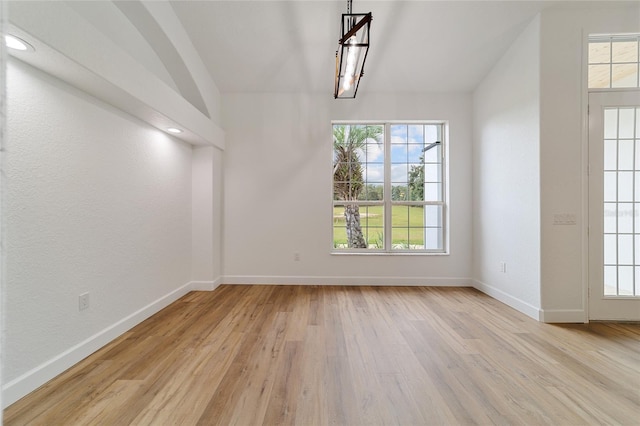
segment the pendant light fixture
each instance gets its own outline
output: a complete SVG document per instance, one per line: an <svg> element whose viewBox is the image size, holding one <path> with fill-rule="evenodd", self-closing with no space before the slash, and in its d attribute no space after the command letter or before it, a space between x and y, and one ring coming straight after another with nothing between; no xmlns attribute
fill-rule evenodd
<svg viewBox="0 0 640 426"><path fill-rule="evenodd" d="M339 46L336 52L336 69L334 93L334 99L350 99L355 98L358 88L360 80L363 75L363 70L369 48L370 26L372 20L372 16L371 12L362 14L352 13L351 9L352 5L352 0L347 0L347 14L342 14L341 31L341 37L339 40Z"/></svg>

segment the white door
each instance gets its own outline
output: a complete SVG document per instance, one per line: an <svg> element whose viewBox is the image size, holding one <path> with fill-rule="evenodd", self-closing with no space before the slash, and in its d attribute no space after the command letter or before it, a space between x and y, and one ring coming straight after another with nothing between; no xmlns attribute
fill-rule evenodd
<svg viewBox="0 0 640 426"><path fill-rule="evenodd" d="M640 91L590 93L589 98L589 320L640 320Z"/></svg>

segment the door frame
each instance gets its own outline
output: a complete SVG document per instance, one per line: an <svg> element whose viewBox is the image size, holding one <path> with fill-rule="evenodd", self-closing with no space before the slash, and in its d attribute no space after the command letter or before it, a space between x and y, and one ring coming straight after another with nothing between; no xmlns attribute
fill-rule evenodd
<svg viewBox="0 0 640 426"><path fill-rule="evenodd" d="M623 320L623 318L616 318L612 316L604 318L593 308L591 304L594 297L603 297L599 292L595 294L592 288L592 281L596 278L592 272L592 250L591 243L594 238L603 238L597 230L592 230L591 204L591 149L592 123L591 118L594 114L599 112L601 106L621 107L640 104L637 100L640 95L640 89L617 89L589 91L586 97L586 110L584 127L585 137L584 163L586 168L585 179L584 204L583 208L587 221L587 225L584 230L586 236L583 248L583 255L585 259L584 297L585 317L585 322L596 320ZM627 300L637 302L637 297L622 297L617 298L618 302L629 304L623 301ZM613 101L605 99L614 97L618 98Z"/></svg>

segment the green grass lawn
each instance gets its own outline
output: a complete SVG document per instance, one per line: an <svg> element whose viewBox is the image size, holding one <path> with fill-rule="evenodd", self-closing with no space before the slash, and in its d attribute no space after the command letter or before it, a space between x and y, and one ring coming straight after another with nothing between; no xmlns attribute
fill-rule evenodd
<svg viewBox="0 0 640 426"><path fill-rule="evenodd" d="M392 244L405 246L424 245L424 208L420 206L411 207L407 206L394 206L392 209ZM383 235L383 230L384 222L382 206L363 206L360 210L362 229L368 244L369 248L384 248ZM334 225L333 232L334 247L339 247L346 246L347 242L345 226L344 211L344 207L334 207L333 218Z"/></svg>

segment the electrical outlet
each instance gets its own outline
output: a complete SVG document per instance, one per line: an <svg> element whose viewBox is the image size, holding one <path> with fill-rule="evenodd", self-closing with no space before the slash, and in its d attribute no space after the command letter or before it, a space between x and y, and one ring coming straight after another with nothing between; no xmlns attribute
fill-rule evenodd
<svg viewBox="0 0 640 426"><path fill-rule="evenodd" d="M79 295L79 310L81 311L89 308L89 293L86 293Z"/></svg>
<svg viewBox="0 0 640 426"><path fill-rule="evenodd" d="M507 272L507 267L506 262L500 262L500 272L505 273Z"/></svg>
<svg viewBox="0 0 640 426"><path fill-rule="evenodd" d="M300 261L300 254L299 252L295 252L294 255L294 261Z"/></svg>

